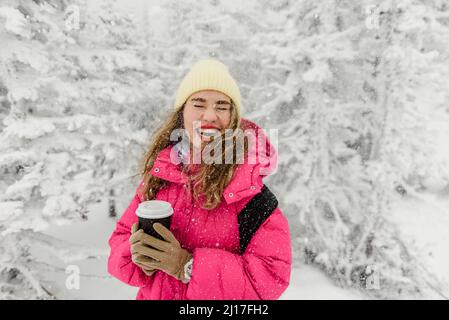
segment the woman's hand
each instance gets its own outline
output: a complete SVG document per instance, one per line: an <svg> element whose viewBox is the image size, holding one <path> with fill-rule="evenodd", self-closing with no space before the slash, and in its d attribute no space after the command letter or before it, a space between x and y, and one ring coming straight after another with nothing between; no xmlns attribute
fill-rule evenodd
<svg viewBox="0 0 449 320"><path fill-rule="evenodd" d="M142 229L138 229L138 221L132 225L131 230L132 234L129 240L131 248L132 260L135 264L139 266L146 275L150 276L155 273L157 269L154 268L150 265L155 262L154 259L149 258L144 255L142 249L144 246L141 241L142 236L145 234Z"/></svg>
<svg viewBox="0 0 449 320"><path fill-rule="evenodd" d="M148 264L149 266L163 271L179 280L184 281L184 266L193 256L186 250L182 248L180 244L171 231L159 223L154 223L153 227L156 232L161 235L165 241L156 238L144 233L139 236L142 245L138 247L140 253L148 259L152 259L154 262ZM147 247L148 245L156 249L154 249Z"/></svg>

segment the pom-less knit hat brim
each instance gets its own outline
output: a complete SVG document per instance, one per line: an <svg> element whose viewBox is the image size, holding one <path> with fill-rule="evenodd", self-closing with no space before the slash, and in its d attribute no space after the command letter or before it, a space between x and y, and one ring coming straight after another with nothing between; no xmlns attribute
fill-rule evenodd
<svg viewBox="0 0 449 320"><path fill-rule="evenodd" d="M232 99L238 113L241 114L241 97L239 88L236 82L229 72L226 66L219 61L212 59L204 59L195 63L183 79L180 84L176 93L175 105L174 106L175 110L179 109L193 93L204 90L215 90L223 93Z"/></svg>

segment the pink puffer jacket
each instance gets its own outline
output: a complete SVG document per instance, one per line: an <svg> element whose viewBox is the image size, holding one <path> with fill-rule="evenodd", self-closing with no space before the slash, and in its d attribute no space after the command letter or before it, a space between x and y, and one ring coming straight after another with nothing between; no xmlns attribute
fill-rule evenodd
<svg viewBox="0 0 449 320"><path fill-rule="evenodd" d="M267 142L271 151L271 163L265 164L259 161L255 164L244 163L239 165L233 178L224 191L223 200L217 208L210 210L201 208L187 191L185 183L187 179L180 170L180 166L173 164L170 159L171 146L160 152L151 170L152 174L171 183L157 193L156 199L170 202L174 209L170 229L184 248L193 254L193 267L191 281L186 285L162 271L158 271L151 276L147 276L131 259L130 245L128 241L131 234L130 228L137 220L135 212L142 199L141 182L132 201L118 222L109 240L111 250L108 262L108 272L123 282L140 288L136 299L166 300L179 299L187 300L236 299L244 300L253 299L278 299L289 284L291 268L291 245L288 221L278 207L257 230L243 255L239 255L239 237L238 214L255 194L260 192L263 185L262 179L275 167L276 155L273 146ZM258 128L255 124L244 119L247 126Z"/></svg>

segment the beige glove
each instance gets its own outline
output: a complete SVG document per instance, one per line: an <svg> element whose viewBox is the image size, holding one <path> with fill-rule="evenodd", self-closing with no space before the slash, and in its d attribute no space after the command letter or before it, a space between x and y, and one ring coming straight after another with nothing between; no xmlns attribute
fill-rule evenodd
<svg viewBox="0 0 449 320"><path fill-rule="evenodd" d="M146 235L142 229L138 229L138 221L132 225L131 231L132 233L129 239L129 241L131 248L132 260L135 264L139 266L146 275L150 276L155 273L157 269L149 265L155 262L155 260L151 258L146 257L143 253L142 249L144 246L140 240L142 235Z"/></svg>
<svg viewBox="0 0 449 320"><path fill-rule="evenodd" d="M182 248L179 242L175 237L172 232L160 223L156 223L152 226L156 232L160 234L165 241L156 238L144 233L139 236L141 243L145 246L140 246L139 249L142 255L146 256L147 259L151 258L156 260L155 262L149 263L149 266L163 271L179 280L184 281L184 266L193 256L186 250ZM148 246L155 248L156 249L149 248Z"/></svg>

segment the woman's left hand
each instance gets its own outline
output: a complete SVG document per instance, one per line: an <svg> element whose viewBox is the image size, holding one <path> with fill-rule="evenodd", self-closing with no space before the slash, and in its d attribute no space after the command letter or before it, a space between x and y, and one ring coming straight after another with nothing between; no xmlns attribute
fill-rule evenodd
<svg viewBox="0 0 449 320"><path fill-rule="evenodd" d="M156 232L161 235L165 241L160 240L145 233L141 239L141 242L156 249L146 247L141 249L143 254L156 260L151 266L155 268L163 271L179 280L184 280L184 265L192 258L192 254L182 248L179 242L175 237L172 232L160 223L156 223L152 225Z"/></svg>

